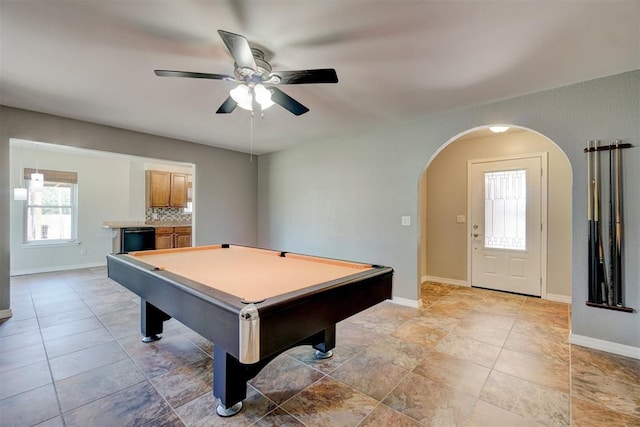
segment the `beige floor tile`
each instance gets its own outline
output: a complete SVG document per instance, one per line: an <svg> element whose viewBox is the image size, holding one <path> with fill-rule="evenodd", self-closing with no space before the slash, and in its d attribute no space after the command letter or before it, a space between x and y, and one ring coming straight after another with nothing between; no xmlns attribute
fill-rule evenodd
<svg viewBox="0 0 640 427"><path fill-rule="evenodd" d="M441 340L439 344L435 347L436 351L450 355L460 359L466 360L488 368L492 368L500 352L501 347L496 346L472 339L453 335L449 335Z"/></svg>
<svg viewBox="0 0 640 427"><path fill-rule="evenodd" d="M384 399L383 403L419 422L426 425L444 426L461 425L465 422L471 412L475 401L475 397L453 388L411 372L400 384L397 388Z"/></svg>
<svg viewBox="0 0 640 427"><path fill-rule="evenodd" d="M596 426L619 427L640 426L640 418L635 417L625 414L613 411L611 409L574 397L571 401L571 407L572 419L571 425L575 427L591 427Z"/></svg>
<svg viewBox="0 0 640 427"><path fill-rule="evenodd" d="M452 331L451 333L458 336L470 338L486 343L501 347L505 342L509 333L507 330L495 328L490 326L480 325L464 320L462 320Z"/></svg>
<svg viewBox="0 0 640 427"><path fill-rule="evenodd" d="M418 427L422 425L416 421L384 404L380 404L376 408L358 427Z"/></svg>
<svg viewBox="0 0 640 427"><path fill-rule="evenodd" d="M476 324L486 326L507 330L507 331L511 329L517 316L510 314L502 314L501 312L491 313L486 313L475 310L467 315L464 319L465 321Z"/></svg>
<svg viewBox="0 0 640 427"><path fill-rule="evenodd" d="M521 334L531 336L541 337L547 340L553 340L564 344L568 343L569 332L567 329L550 326L546 324L537 324L534 322L524 321L516 318L511 331Z"/></svg>
<svg viewBox="0 0 640 427"><path fill-rule="evenodd" d="M529 354L533 356L554 361L568 365L570 356L569 344L565 341L561 341L548 335L540 334L524 334L515 332L511 330L503 348L523 353Z"/></svg>
<svg viewBox="0 0 640 427"><path fill-rule="evenodd" d="M574 375L578 373L587 372L604 376L608 378L614 378L621 381L633 384L640 384L640 360L612 354L575 345L571 345L572 367Z"/></svg>
<svg viewBox="0 0 640 427"><path fill-rule="evenodd" d="M551 327L559 328L568 330L570 328L569 319L569 313L559 313L540 311L527 311L521 310L517 318L522 321L532 323L536 325L543 325Z"/></svg>
<svg viewBox="0 0 640 427"><path fill-rule="evenodd" d="M394 337L386 337L367 347L362 354L383 360L388 364L393 364L409 370L411 370L427 356L429 351L422 346L411 342L407 342Z"/></svg>
<svg viewBox="0 0 640 427"><path fill-rule="evenodd" d="M433 348L449 333L440 329L428 326L418 322L412 321L408 321L403 324L394 331L392 335L394 337L404 341L420 345L426 349Z"/></svg>
<svg viewBox="0 0 640 427"><path fill-rule="evenodd" d="M451 355L433 351L413 371L414 373L446 385L454 388L471 395L478 396L491 370L490 369L465 360L459 359Z"/></svg>
<svg viewBox="0 0 640 427"><path fill-rule="evenodd" d="M477 303L473 302L472 303L455 299L451 299L447 296L434 303L426 309L423 313L436 314L460 319L468 315Z"/></svg>
<svg viewBox="0 0 640 427"><path fill-rule="evenodd" d="M250 381L250 384L273 401L279 404L287 400L310 385L325 375L320 372L306 365L294 358L286 354L279 356L267 365L255 378Z"/></svg>
<svg viewBox="0 0 640 427"><path fill-rule="evenodd" d="M462 294L472 296L479 301L483 301L486 296L490 295L493 292L491 291L478 288L474 288L466 286L456 286L451 290L451 294Z"/></svg>
<svg viewBox="0 0 640 427"><path fill-rule="evenodd" d="M554 361L550 359L506 349L503 349L500 354L495 364L494 369L501 372L524 379L568 393L569 391L569 368L568 364Z"/></svg>
<svg viewBox="0 0 640 427"><path fill-rule="evenodd" d="M425 309L420 316L412 319L409 322L419 324L432 328L436 328L448 333L460 324L461 320L456 318L431 312L427 309Z"/></svg>
<svg viewBox="0 0 640 427"><path fill-rule="evenodd" d="M523 304L529 297L523 295L506 292L485 290L486 292L490 292L485 299L486 302L494 301L514 301L519 302Z"/></svg>
<svg viewBox="0 0 640 427"><path fill-rule="evenodd" d="M572 380L571 389L573 397L589 401L614 411L624 413L636 417L640 417L640 384L633 384L617 380L617 379L587 372L581 372L572 374Z"/></svg>
<svg viewBox="0 0 640 427"><path fill-rule="evenodd" d="M532 419L541 424L548 426L569 426L570 409L569 394L547 387L539 385L523 379L499 372L494 370L490 375L480 394L480 399L493 405L528 419Z"/></svg>
<svg viewBox="0 0 640 427"><path fill-rule="evenodd" d="M542 427L542 425L533 420L531 420L478 399L466 426L471 427Z"/></svg>
<svg viewBox="0 0 640 427"><path fill-rule="evenodd" d="M331 378L325 377L298 394L282 405L282 408L310 427L343 426L356 426L377 407L378 401L355 389Z"/></svg>
<svg viewBox="0 0 640 427"><path fill-rule="evenodd" d="M234 416L225 418L221 417L216 414L217 401L214 397L212 393L207 393L175 409L176 413L187 426L192 426L205 427L209 426L222 427L229 427L248 426L262 418L267 414L276 409L276 405L255 389L249 386L247 389L247 397L243 402L243 406L240 412Z"/></svg>
<svg viewBox="0 0 640 427"><path fill-rule="evenodd" d="M213 360L206 358L199 361L180 367L162 375L152 378L151 382L158 391L174 409L206 393L211 393L213 385Z"/></svg>
<svg viewBox="0 0 640 427"><path fill-rule="evenodd" d="M275 410L269 413L264 417L254 424L255 427L304 427L304 424L298 420L290 414L280 408L276 408Z"/></svg>
<svg viewBox="0 0 640 427"><path fill-rule="evenodd" d="M424 282L421 286L421 292L431 295L441 295L443 296L448 294L454 290L456 286L432 282Z"/></svg>
<svg viewBox="0 0 640 427"><path fill-rule="evenodd" d="M518 300L502 299L490 299L486 298L482 300L482 303L477 305L474 309L477 312L485 313L490 314L495 314L499 313L505 315L516 316L521 309L523 302Z"/></svg>
<svg viewBox="0 0 640 427"><path fill-rule="evenodd" d="M568 314L570 305L565 303L558 302L537 298L528 298L524 301L523 308L522 306L523 311L535 311L558 314Z"/></svg>
<svg viewBox="0 0 640 427"><path fill-rule="evenodd" d="M431 295L423 293L421 297L421 300L423 304L423 308L426 308L430 306L441 299L443 297L440 295Z"/></svg>
<svg viewBox="0 0 640 427"><path fill-rule="evenodd" d="M409 371L384 359L362 353L360 353L331 373L331 377L356 389L372 397L377 400L381 400L398 385L401 380L406 376ZM367 375L362 374L367 371Z"/></svg>

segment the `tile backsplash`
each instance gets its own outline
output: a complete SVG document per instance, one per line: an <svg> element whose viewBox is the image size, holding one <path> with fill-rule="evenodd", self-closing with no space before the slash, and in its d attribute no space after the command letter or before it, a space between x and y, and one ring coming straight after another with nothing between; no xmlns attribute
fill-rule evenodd
<svg viewBox="0 0 640 427"><path fill-rule="evenodd" d="M145 213L145 221L173 222L188 223L192 222L192 213L185 213L183 208L146 208Z"/></svg>

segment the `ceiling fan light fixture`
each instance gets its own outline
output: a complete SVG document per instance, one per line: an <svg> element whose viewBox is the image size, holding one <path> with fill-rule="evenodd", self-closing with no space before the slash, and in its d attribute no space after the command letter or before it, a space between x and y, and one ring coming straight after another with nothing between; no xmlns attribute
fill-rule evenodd
<svg viewBox="0 0 640 427"><path fill-rule="evenodd" d="M44 187L44 174L40 173L35 172L37 173L32 173L30 177L31 179L31 185L30 183L31 188L37 191L41 191Z"/></svg>
<svg viewBox="0 0 640 427"><path fill-rule="evenodd" d="M13 189L14 195L14 200L19 201L26 201L28 195L27 188L18 187Z"/></svg>
<svg viewBox="0 0 640 427"><path fill-rule="evenodd" d="M271 98L271 93L265 86L261 84L254 85L254 91L256 100L260 105L263 111L268 108L275 104L274 103Z"/></svg>
<svg viewBox="0 0 640 427"><path fill-rule="evenodd" d="M230 91L231 98L242 108L249 111L253 111L253 94L255 94L256 103L259 103L263 111L273 105L275 104L271 99L271 93L263 84L257 84L251 88L245 84L241 84Z"/></svg>
<svg viewBox="0 0 640 427"><path fill-rule="evenodd" d="M492 132L497 133L501 133L506 132L509 128L508 126L496 125L492 126L489 126L489 128Z"/></svg>
<svg viewBox="0 0 640 427"><path fill-rule="evenodd" d="M233 100L243 109L251 111L252 109L252 97L251 92L249 87L243 84L236 87L230 91L230 95Z"/></svg>

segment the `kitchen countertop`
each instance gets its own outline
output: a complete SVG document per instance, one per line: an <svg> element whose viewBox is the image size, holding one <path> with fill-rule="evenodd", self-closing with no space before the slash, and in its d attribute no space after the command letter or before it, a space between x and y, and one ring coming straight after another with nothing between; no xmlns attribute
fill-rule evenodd
<svg viewBox="0 0 640 427"><path fill-rule="evenodd" d="M141 221L103 221L103 228L117 229L131 227L189 227L193 224L189 222L167 221L151 221L147 222Z"/></svg>

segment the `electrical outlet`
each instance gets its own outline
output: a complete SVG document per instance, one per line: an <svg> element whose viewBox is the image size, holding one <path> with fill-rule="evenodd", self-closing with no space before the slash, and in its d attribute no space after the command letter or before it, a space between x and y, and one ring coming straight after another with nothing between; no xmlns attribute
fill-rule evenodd
<svg viewBox="0 0 640 427"><path fill-rule="evenodd" d="M465 215L457 215L456 220L456 222L460 224L464 224L466 222L466 218Z"/></svg>
<svg viewBox="0 0 640 427"><path fill-rule="evenodd" d="M80 255L82 256L86 256L87 254L87 248L80 248Z"/></svg>
<svg viewBox="0 0 640 427"><path fill-rule="evenodd" d="M404 226L410 226L411 224L411 217L409 216L402 216L401 219L401 225Z"/></svg>

